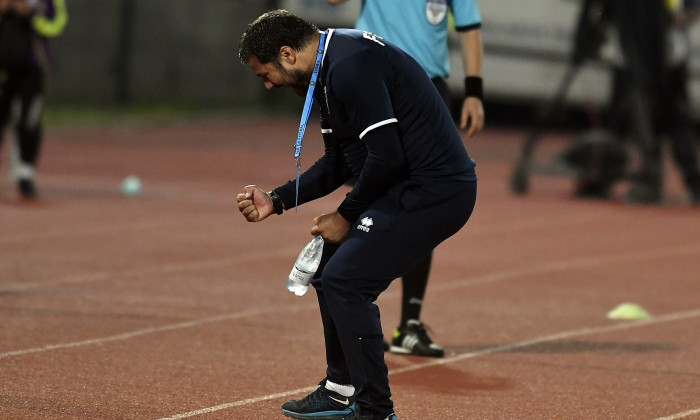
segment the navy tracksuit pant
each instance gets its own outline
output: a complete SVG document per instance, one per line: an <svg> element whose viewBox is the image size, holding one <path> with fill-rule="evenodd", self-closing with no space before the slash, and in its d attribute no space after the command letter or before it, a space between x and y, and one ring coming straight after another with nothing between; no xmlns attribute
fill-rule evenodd
<svg viewBox="0 0 700 420"><path fill-rule="evenodd" d="M399 278L440 243L460 230L468 220L475 205L476 193L476 182L443 181L425 186L409 180L395 186L368 208L351 226L349 233L341 244L325 244L321 265L312 283L317 292L326 343L327 379L338 384L352 384L356 390L356 402L363 410L381 418L393 412L393 407L388 380L388 369L385 363L382 342L383 336L378 308L374 303L380 293L384 291L394 279Z"/></svg>

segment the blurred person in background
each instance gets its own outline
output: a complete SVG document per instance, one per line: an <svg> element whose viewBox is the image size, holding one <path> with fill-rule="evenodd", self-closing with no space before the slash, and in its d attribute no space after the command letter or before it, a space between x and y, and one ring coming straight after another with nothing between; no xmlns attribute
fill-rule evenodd
<svg viewBox="0 0 700 420"><path fill-rule="evenodd" d="M630 136L637 140L641 154L641 171L632 178L626 199L633 203L660 203L663 197L663 159L662 150L664 135L669 138L673 157L680 171L692 202L696 204L700 201L700 175L697 164L697 148L688 91L688 65L690 53L689 26L697 17L699 0L606 0L612 22L619 38L619 57L614 58L614 81L613 100L616 105L617 116L613 121L613 129L621 136Z"/></svg>
<svg viewBox="0 0 700 420"><path fill-rule="evenodd" d="M700 8L700 0L588 0L587 4L596 3L596 7L588 9L602 11L594 19L613 40L611 60L613 77L610 105L609 137L593 136L591 141L582 141L567 150L564 159L580 172L575 195L583 197L608 198L612 186L624 177L628 160L627 151L621 143L626 139L632 140L640 152L640 167L637 173L632 174L626 198L631 203L659 203L663 197L663 168L662 149L664 136L669 138L673 157L680 171L692 203L700 204L700 173L698 169L697 147L693 113L689 99L688 82L690 49L689 25L697 19ZM597 45L598 31L587 31L593 36L592 43Z"/></svg>
<svg viewBox="0 0 700 420"><path fill-rule="evenodd" d="M446 80L450 73L448 42L448 15L452 14L459 37L465 73L465 97L462 103L458 127L465 130L468 138L483 130L485 115L482 102L483 94L481 67L482 60L481 17L476 0L410 0L404 1L362 0L361 10L355 25L356 29L368 31L393 43L416 59L429 76L448 108L452 109L452 96ZM384 348L395 353L432 357L444 357L444 349L430 339L420 317L433 257L431 252L402 277L402 299L400 323L393 333L391 345L385 341ZM340 4L347 0L326 0L331 4Z"/></svg>
<svg viewBox="0 0 700 420"><path fill-rule="evenodd" d="M689 27L697 20L700 9L700 0L665 0L668 13L668 27L666 48L667 82L661 93L659 130L667 134L671 142L673 157L683 178L692 203L696 205L700 205L700 172L698 165L697 139L694 124L694 118L690 102L688 85L690 49Z"/></svg>
<svg viewBox="0 0 700 420"><path fill-rule="evenodd" d="M37 194L34 179L42 138L41 118L43 107L43 99L46 86L46 76L49 69L50 61L48 38L55 37L62 32L67 22L67 12L64 0L0 0L0 145L5 132L17 112L16 132L18 157L19 161L12 175L16 179L18 191L21 197L29 199L35 198Z"/></svg>

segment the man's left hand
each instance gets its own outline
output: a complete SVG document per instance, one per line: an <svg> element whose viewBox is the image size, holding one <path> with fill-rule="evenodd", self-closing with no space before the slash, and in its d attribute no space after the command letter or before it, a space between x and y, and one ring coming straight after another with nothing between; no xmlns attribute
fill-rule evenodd
<svg viewBox="0 0 700 420"><path fill-rule="evenodd" d="M336 211L329 214L322 214L314 219L314 225L311 230L311 235L321 235L327 243L339 243L344 239L348 232L350 227L350 223Z"/></svg>

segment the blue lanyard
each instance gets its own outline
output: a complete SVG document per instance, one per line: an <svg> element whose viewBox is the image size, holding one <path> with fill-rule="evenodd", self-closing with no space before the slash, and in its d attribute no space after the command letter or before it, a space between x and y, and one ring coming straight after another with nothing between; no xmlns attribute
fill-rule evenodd
<svg viewBox="0 0 700 420"><path fill-rule="evenodd" d="M326 34L322 32L320 35L320 40L314 67L307 92L297 137L295 144L295 151L294 156L296 163L295 211L297 211L298 205L300 170L300 158L302 142L310 114L314 99L314 92L317 79L319 73L324 51L324 46Z"/></svg>

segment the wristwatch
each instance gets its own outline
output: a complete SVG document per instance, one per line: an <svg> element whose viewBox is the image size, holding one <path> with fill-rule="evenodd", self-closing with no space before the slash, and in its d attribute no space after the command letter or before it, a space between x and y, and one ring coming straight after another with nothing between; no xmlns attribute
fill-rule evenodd
<svg viewBox="0 0 700 420"><path fill-rule="evenodd" d="M271 199L273 206L274 211L277 215L281 215L283 213L284 209L284 205L281 199L278 194L274 191L271 191L268 193Z"/></svg>

